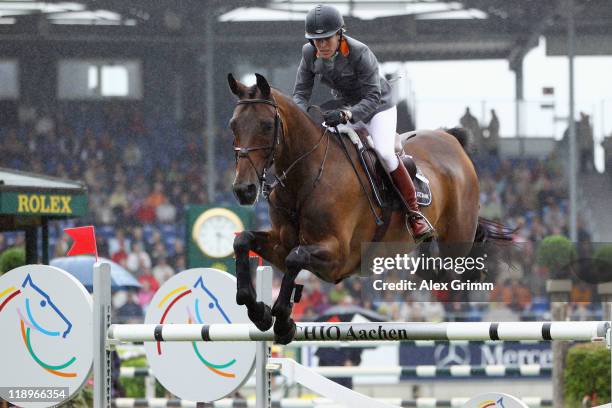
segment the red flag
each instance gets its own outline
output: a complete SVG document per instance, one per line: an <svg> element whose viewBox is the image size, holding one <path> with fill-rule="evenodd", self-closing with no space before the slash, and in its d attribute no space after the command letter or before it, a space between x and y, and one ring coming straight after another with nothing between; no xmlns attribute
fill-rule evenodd
<svg viewBox="0 0 612 408"><path fill-rule="evenodd" d="M86 254L95 254L97 261L98 257L94 226L84 226L86 227L68 228L63 231L70 236L74 241L72 247L67 251L67 256Z"/></svg>

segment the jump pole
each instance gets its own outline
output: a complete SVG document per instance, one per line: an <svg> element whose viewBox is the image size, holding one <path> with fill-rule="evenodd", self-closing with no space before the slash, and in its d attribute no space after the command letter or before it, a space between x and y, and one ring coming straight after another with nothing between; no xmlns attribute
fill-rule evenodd
<svg viewBox="0 0 612 408"><path fill-rule="evenodd" d="M506 365L500 364L479 366L467 365L454 365L446 367L441 367L434 365L366 367L356 366L328 366L308 367L311 371L329 378L336 378L360 376L399 376L411 379L447 379L451 378L460 379L503 378L523 379L528 378L550 376L552 368L548 366L544 366L537 364L515 365ZM120 377L129 378L155 376L150 367L121 367ZM256 375L256 380L260 379Z"/></svg>
<svg viewBox="0 0 612 408"><path fill-rule="evenodd" d="M378 342L412 340L494 340L503 341L526 340L541 340L545 341L560 340L589 341L604 340L611 323L602 321L553 321L551 322L444 322L438 323L416 322L319 323L297 323L297 331L294 341L374 341ZM123 342L170 341L202 341L206 342L217 341L274 341L274 331L261 332L253 324L212 324L208 325L194 324L124 324L109 326L108 339Z"/></svg>

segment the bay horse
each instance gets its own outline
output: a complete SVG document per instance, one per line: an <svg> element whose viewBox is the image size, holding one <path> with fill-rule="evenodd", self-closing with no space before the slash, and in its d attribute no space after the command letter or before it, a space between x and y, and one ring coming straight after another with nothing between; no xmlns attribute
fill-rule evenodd
<svg viewBox="0 0 612 408"><path fill-rule="evenodd" d="M364 169L354 169L336 138L304 112L288 97L271 87L262 75L256 74L256 85L246 86L228 74L229 87L238 100L229 124L233 133L236 168L233 191L241 205L253 205L262 191L266 173L273 167L280 180L268 197L272 229L265 231L244 231L236 236L234 243L237 284L237 304L246 305L250 319L262 332L271 328L274 319L275 342L285 344L293 339L296 327L291 315L296 276L304 268L327 282L337 283L359 270L361 259L361 243L371 242L377 228L367 196L356 174ZM423 211L435 229L439 241L470 243L463 256L468 254L475 240L482 239L484 234L476 234L479 227L479 184L475 168L458 138L442 130L420 131L405 143L404 149L413 156L419 168L430 181L433 203ZM279 294L272 308L256 300L256 293L250 276L249 251L253 251L284 273ZM394 213L380 242L414 242L404 222L404 214L401 210Z"/></svg>

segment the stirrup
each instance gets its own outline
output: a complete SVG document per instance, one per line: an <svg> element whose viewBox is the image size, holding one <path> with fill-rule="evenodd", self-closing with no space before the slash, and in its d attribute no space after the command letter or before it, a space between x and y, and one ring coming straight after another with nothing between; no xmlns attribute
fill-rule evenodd
<svg viewBox="0 0 612 408"><path fill-rule="evenodd" d="M407 214L407 216L410 220L415 219L420 219L418 218L425 220L429 227L433 229L433 227L427 218L422 212L413 210L409 210Z"/></svg>
<svg viewBox="0 0 612 408"><path fill-rule="evenodd" d="M410 210L410 211L406 213L405 220L406 226L411 235L413 239L417 244L431 239L436 237L436 232L432 225L426 217L419 211ZM423 219L426 223L429 229L429 231L425 233L417 239L414 235L410 222L413 219L419 219L417 218Z"/></svg>

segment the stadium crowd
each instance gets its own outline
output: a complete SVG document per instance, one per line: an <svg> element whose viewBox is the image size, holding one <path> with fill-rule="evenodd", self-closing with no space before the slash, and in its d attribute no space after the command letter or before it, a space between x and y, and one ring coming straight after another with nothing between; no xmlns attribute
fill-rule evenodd
<svg viewBox="0 0 612 408"><path fill-rule="evenodd" d="M156 289L176 272L186 269L184 215L187 204L204 204L209 202L206 191L207 176L201 125L196 120L178 124L171 118L146 119L137 105L119 105L111 103L102 108L85 104L66 106L56 112L34 115L22 112L20 126L0 131L5 143L5 154L0 157L0 166L83 181L89 189L89 219L78 219L79 226L91 223L97 227L99 254L122 265L137 277L143 286L139 293L129 293L116 303L123 320L140 319ZM372 301L363 298L359 279L348 280L335 286L322 284L318 279L306 276L305 295L294 311L298 317L308 321L331 305L350 304L378 310L397 320L418 320L478 319L498 306L509 313L530 316L549 312L542 286L534 285L531 278L539 273L533 265L533 243L551 234L568 235L566 181L558 154L554 153L544 161L520 159L500 159L494 148L473 155L481 181L481 215L517 229L514 240L525 245L516 269L499 279L495 295L497 302L488 306L406 300L402 302ZM233 174L233 159L231 153L231 136L227 130L220 130L216 153L218 204L235 204L230 190ZM66 224L59 223L52 225L51 242L55 256L64 256L68 243L62 231ZM23 237L15 234L0 235L0 249L23 243ZM265 205L258 205L257 211L259 226L268 223ZM592 295L588 290L582 290L573 297L577 303L589 301ZM581 219L580 240L589 240L590 236ZM589 313L577 306L576 313Z"/></svg>

